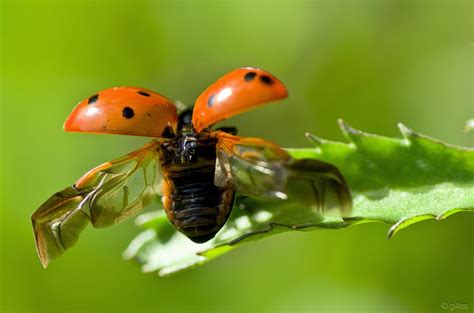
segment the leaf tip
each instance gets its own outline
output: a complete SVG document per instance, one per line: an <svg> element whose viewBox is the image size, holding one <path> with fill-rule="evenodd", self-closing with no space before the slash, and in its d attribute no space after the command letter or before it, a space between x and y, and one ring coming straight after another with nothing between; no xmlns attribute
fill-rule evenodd
<svg viewBox="0 0 474 313"><path fill-rule="evenodd" d="M445 220L448 217L454 214L459 212L466 211L465 209L451 209L444 211L440 213L436 216L436 220L439 221Z"/></svg>
<svg viewBox="0 0 474 313"><path fill-rule="evenodd" d="M400 131L404 138L408 138L410 137L417 136L417 133L410 128L405 125L401 123L398 123L397 125Z"/></svg>
<svg viewBox="0 0 474 313"><path fill-rule="evenodd" d="M394 224L392 227L391 226L387 234L387 239L389 240L393 238L396 233L397 233L399 229L398 230L399 223Z"/></svg>
<svg viewBox="0 0 474 313"><path fill-rule="evenodd" d="M464 129L464 132L467 133L473 130L474 130L474 118L473 118L466 121Z"/></svg>
<svg viewBox="0 0 474 313"><path fill-rule="evenodd" d="M308 132L306 132L305 135L306 138L312 143L317 146L319 146L323 144L324 142L324 140L320 138L315 135Z"/></svg>
<svg viewBox="0 0 474 313"><path fill-rule="evenodd" d="M352 129L352 127L347 124L343 119L338 119L337 121L340 128L343 132L350 132Z"/></svg>
<svg viewBox="0 0 474 313"><path fill-rule="evenodd" d="M407 227L408 226L421 221L434 218L437 217L432 214L424 214L415 216L403 219L394 224L389 230L387 235L389 239L394 238L392 237L402 229Z"/></svg>
<svg viewBox="0 0 474 313"><path fill-rule="evenodd" d="M135 255L134 251L129 247L124 251L123 251L121 256L122 258L123 259L127 261L132 260Z"/></svg>
<svg viewBox="0 0 474 313"><path fill-rule="evenodd" d="M362 132L352 127L343 120L342 119L338 119L338 123L342 133L348 140L353 141L354 138L361 135L363 133Z"/></svg>

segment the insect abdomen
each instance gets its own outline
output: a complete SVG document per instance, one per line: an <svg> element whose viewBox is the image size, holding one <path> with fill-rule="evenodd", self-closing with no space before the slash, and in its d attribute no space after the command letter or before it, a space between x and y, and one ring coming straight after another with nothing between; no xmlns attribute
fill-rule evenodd
<svg viewBox="0 0 474 313"><path fill-rule="evenodd" d="M215 236L215 235L225 223L230 213L232 207L234 195L234 191L226 188L220 188L214 185L215 159L197 161L191 165L171 164L167 169L165 176L164 197L163 202L169 218L177 228L180 231L195 242L201 243L209 240Z"/></svg>

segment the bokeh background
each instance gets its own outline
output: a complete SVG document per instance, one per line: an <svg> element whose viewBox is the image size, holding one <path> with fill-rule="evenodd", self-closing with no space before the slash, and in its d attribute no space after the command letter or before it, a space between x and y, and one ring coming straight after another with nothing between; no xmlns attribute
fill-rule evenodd
<svg viewBox="0 0 474 313"><path fill-rule="evenodd" d="M137 0L1 1L1 163L2 167L0 219L0 312L381 312L443 312L442 303L468 303L470 313L474 308L474 214L456 214L443 222L426 221L408 228L390 241L386 240L387 225L367 224L343 230L284 234L246 245L205 266L167 278L141 273L137 267L120 259L122 251L139 231L132 221L107 229L85 231L77 246L44 271L36 256L30 222L30 214L52 193L68 185L93 166L138 148L149 139L121 136L62 133L62 123L75 104L99 90L118 85L142 86L189 104L212 82L227 71L246 65L258 66L271 71L288 85L290 99L232 118L225 124L238 126L240 134L262 137L288 147L309 147L303 135L308 130L325 138L343 140L335 122L339 118L360 129L390 136L400 136L395 123L402 122L416 130L455 144L473 145L473 135L462 132L464 122L474 115L473 75L473 2L458 0L421 1L356 0L324 1L179 1Z"/></svg>

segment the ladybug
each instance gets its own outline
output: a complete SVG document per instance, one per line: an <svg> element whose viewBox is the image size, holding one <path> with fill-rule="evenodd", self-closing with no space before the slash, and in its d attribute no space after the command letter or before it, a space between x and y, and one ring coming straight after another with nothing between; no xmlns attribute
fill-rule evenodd
<svg viewBox="0 0 474 313"><path fill-rule="evenodd" d="M347 215L353 206L350 190L339 170L333 165L313 159L293 159L283 148L262 139L238 137L234 127L211 129L215 123L266 103L287 97L288 93L282 82L269 72L254 67L245 67L233 71L223 76L203 92L197 99L192 109L185 110L179 114L173 101L150 90L132 87L117 87L104 90L80 102L65 121L64 130L70 132L106 133L154 137L155 139L141 148L119 159L99 165L78 179L74 185L56 193L35 211L32 217L36 246L42 264L46 267L51 260L59 256L76 243L80 234L89 223L98 228L117 224L136 214L149 204L157 195L161 196L164 209L169 219L178 230L196 243L203 243L213 238L226 222L232 210L236 192L244 196L260 198L285 200L291 198L309 205L322 213L336 207L342 214ZM301 192L303 188L308 188L309 192ZM305 199L303 195L311 194Z"/></svg>

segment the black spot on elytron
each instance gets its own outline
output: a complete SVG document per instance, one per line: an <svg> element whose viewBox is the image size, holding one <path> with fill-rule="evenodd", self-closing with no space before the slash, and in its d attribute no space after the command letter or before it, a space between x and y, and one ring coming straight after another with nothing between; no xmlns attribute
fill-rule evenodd
<svg viewBox="0 0 474 313"><path fill-rule="evenodd" d="M88 104L91 105L93 104L98 100L99 96L100 95L96 94L92 96L88 99Z"/></svg>
<svg viewBox="0 0 474 313"><path fill-rule="evenodd" d="M271 77L267 75L261 75L260 78L261 82L262 82L267 85L272 85L273 83L273 81Z"/></svg>
<svg viewBox="0 0 474 313"><path fill-rule="evenodd" d="M258 73L253 72L249 72L245 74L244 79L245 81L249 82L253 80L257 74Z"/></svg>
<svg viewBox="0 0 474 313"><path fill-rule="evenodd" d="M123 118L124 117L128 119L129 119L133 118L135 114L134 113L133 109L129 107L125 107L122 111Z"/></svg>
<svg viewBox="0 0 474 313"><path fill-rule="evenodd" d="M151 117L151 114L149 113L146 114L148 115L146 116Z"/></svg>
<svg viewBox="0 0 474 313"><path fill-rule="evenodd" d="M143 91L138 91L138 95L139 94L143 96L150 97L150 94L147 93Z"/></svg>
<svg viewBox="0 0 474 313"><path fill-rule="evenodd" d="M214 104L215 95L214 94L210 96L207 102L207 106L210 107L212 107Z"/></svg>
<svg viewBox="0 0 474 313"><path fill-rule="evenodd" d="M162 133L162 137L165 138L172 138L174 137L174 133L172 127L168 126L167 126Z"/></svg>

